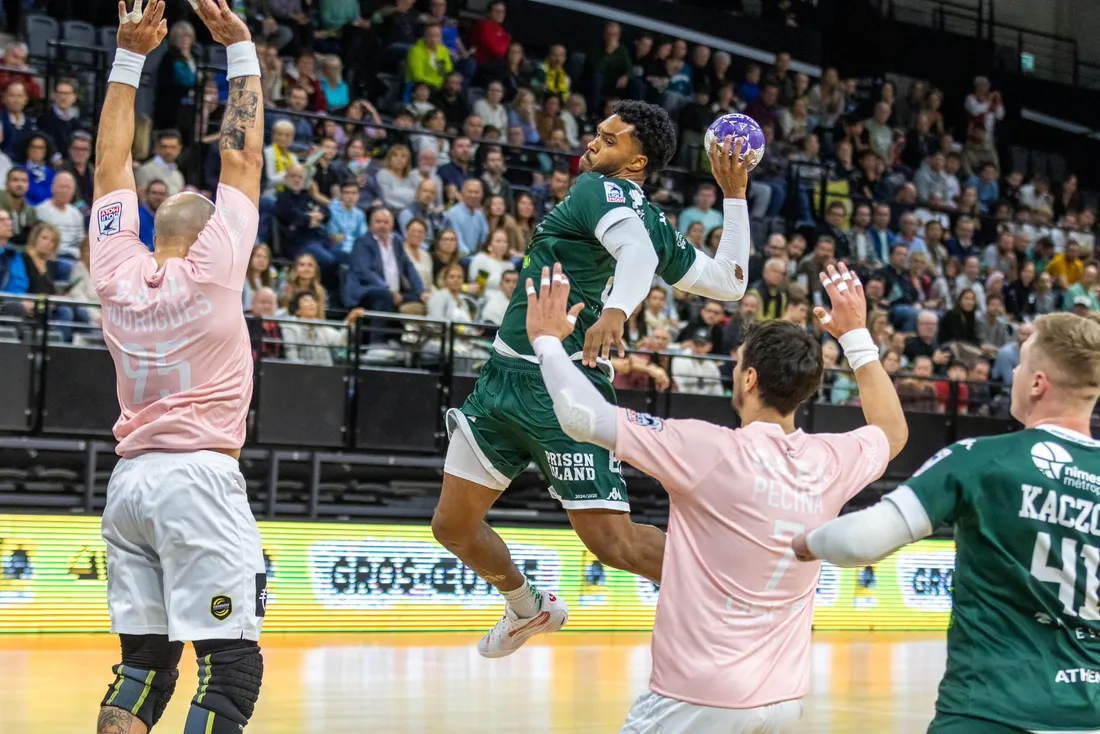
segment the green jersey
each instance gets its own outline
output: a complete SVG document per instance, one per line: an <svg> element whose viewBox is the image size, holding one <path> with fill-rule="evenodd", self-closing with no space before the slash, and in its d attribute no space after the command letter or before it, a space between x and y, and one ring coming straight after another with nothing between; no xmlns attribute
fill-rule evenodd
<svg viewBox="0 0 1100 734"><path fill-rule="evenodd" d="M934 527L954 524L957 549L952 622L948 635L948 661L937 704L940 712L984 719L1032 731L1093 731L1100 725L1100 442L1066 429L1046 426L1001 436L960 441L934 455L907 483L924 507Z"/></svg>
<svg viewBox="0 0 1100 734"><path fill-rule="evenodd" d="M534 355L526 331L527 296L524 285L529 277L538 287L542 269L560 262L571 287L569 307L582 300L587 306L579 315L574 333L563 342L568 354L582 352L585 333L598 319L611 290L616 261L598 239L614 224L628 217L641 217L658 257L657 274L670 284L680 281L688 272L696 259L696 251L668 221L663 213L649 202L638 185L628 180L608 178L594 173L586 173L577 178L567 197L545 217L537 227L526 251L518 286L508 306L498 333L498 349L501 341L515 355L528 357Z"/></svg>

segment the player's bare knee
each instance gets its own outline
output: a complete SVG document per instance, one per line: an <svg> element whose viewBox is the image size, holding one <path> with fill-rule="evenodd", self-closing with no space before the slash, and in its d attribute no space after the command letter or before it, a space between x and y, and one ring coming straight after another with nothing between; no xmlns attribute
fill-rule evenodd
<svg viewBox="0 0 1100 734"><path fill-rule="evenodd" d="M166 635L121 635L121 663L113 668L116 678L109 688L101 703L105 715L138 718L150 732L161 717L174 691L178 677L178 666L183 650L183 642L171 642Z"/></svg>
<svg viewBox="0 0 1100 734"><path fill-rule="evenodd" d="M464 518L455 516L443 510L437 508L432 519L432 528L433 534L438 543L449 550L461 547L465 543L470 541L476 531L476 528L470 528Z"/></svg>
<svg viewBox="0 0 1100 734"><path fill-rule="evenodd" d="M259 645L253 641L234 639L197 641L193 643L198 659L199 688L194 698L184 728L184 734L238 734L245 727L252 716L258 699L263 672L263 660Z"/></svg>

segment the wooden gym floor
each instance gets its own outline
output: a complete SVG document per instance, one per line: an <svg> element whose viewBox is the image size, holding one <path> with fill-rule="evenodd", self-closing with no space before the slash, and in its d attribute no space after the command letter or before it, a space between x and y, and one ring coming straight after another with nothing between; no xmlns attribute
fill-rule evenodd
<svg viewBox="0 0 1100 734"><path fill-rule="evenodd" d="M549 638L537 638L511 658L482 660L475 650L477 634L264 635L265 674L262 696L248 734L420 734L557 733L612 734L617 732L632 701L646 689L650 665L647 634L560 633ZM946 660L943 633L817 633L813 650L813 686L799 731L809 734L922 734L932 716L936 688ZM35 732L39 734L87 734L93 730L98 705L111 676L109 667L119 661L116 641L107 635L0 636L0 732ZM156 732L179 733L196 683L194 657L187 650L175 696Z"/></svg>

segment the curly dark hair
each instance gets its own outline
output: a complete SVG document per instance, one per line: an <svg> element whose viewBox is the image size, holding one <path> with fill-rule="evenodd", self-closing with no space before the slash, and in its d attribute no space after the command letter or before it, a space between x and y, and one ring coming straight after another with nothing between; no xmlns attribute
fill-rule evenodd
<svg viewBox="0 0 1100 734"><path fill-rule="evenodd" d="M741 369L756 368L759 398L763 404L785 415L790 414L820 387L824 368L820 344L803 328L791 322L772 320L752 328L747 335L743 347Z"/></svg>
<svg viewBox="0 0 1100 734"><path fill-rule="evenodd" d="M644 155L648 158L648 173L660 172L666 167L675 153L677 142L676 129L666 110L658 105L632 100L623 100L616 104L612 112L626 123L634 126L633 136L640 144Z"/></svg>

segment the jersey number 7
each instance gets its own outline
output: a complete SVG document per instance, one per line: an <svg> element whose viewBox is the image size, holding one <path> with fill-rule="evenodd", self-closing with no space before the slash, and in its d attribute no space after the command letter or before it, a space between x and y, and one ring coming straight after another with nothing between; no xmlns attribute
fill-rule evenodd
<svg viewBox="0 0 1100 734"><path fill-rule="evenodd" d="M770 591L776 589L795 557L794 549L790 544L793 538L805 531L805 524L784 521L776 521L772 538L785 543L787 547L764 590Z"/></svg>

